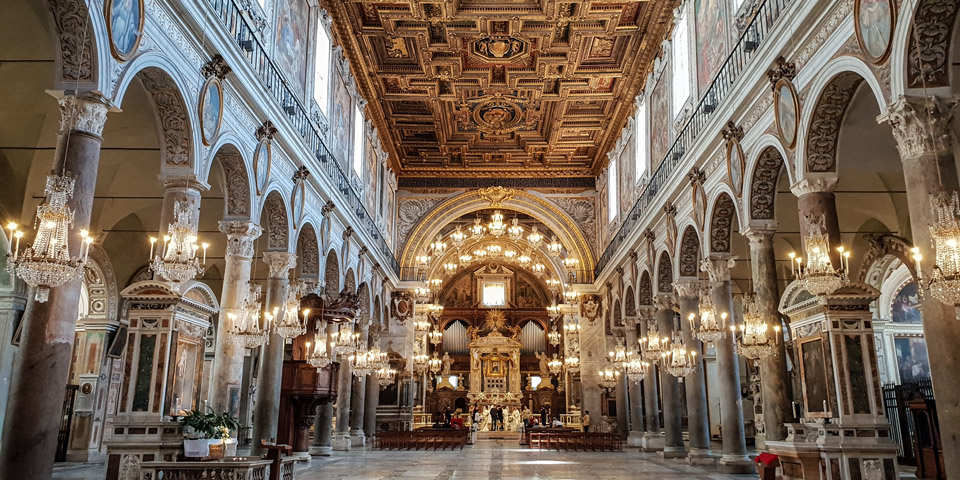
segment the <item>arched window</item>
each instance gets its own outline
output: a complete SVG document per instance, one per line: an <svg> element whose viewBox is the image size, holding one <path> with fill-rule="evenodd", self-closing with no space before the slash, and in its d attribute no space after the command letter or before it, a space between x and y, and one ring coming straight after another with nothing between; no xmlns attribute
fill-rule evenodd
<svg viewBox="0 0 960 480"><path fill-rule="evenodd" d="M330 75L331 49L332 48L329 34L322 22L318 22L318 32L316 38L314 84L314 99L321 112L326 114L328 106L329 92L330 85L329 81Z"/></svg>
<svg viewBox="0 0 960 480"><path fill-rule="evenodd" d="M687 26L685 8L681 5L679 14L677 17L672 42L673 86L673 116L676 117L682 110L690 95L690 91L689 34Z"/></svg>
<svg viewBox="0 0 960 480"><path fill-rule="evenodd" d="M635 182L639 181L645 175L649 163L647 137L647 124L645 103L641 103L639 106L635 115L636 120L635 123L636 128L634 133L635 139Z"/></svg>
<svg viewBox="0 0 960 480"><path fill-rule="evenodd" d="M618 210L618 198L617 189L618 183L617 164L615 159L612 159L608 167L608 179L607 183L608 199L608 220L611 224L616 218Z"/></svg>
<svg viewBox="0 0 960 480"><path fill-rule="evenodd" d="M541 352L545 353L545 333L543 328L536 321L528 321L521 329L520 339L522 344L521 349L521 353L531 355L537 352Z"/></svg>
<svg viewBox="0 0 960 480"><path fill-rule="evenodd" d="M355 107L354 117L353 150L353 169L357 176L362 179L363 177L362 172L363 146L363 137L364 121L362 113L359 107Z"/></svg>
<svg viewBox="0 0 960 480"><path fill-rule="evenodd" d="M467 333L467 327L466 323L459 319L450 323L444 330L442 340L442 348L444 352L452 354L468 354L469 350L468 346L469 340Z"/></svg>

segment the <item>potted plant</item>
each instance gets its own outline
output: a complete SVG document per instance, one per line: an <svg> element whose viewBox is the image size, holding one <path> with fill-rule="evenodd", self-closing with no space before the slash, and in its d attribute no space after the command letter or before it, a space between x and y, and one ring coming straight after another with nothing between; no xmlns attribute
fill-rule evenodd
<svg viewBox="0 0 960 480"><path fill-rule="evenodd" d="M225 455L224 449L231 451L230 456L235 455L236 443L231 436L231 431L236 431L239 427L239 422L228 413L207 413L197 410L192 410L179 420L186 437L184 441L184 456L194 458L210 459L221 458Z"/></svg>

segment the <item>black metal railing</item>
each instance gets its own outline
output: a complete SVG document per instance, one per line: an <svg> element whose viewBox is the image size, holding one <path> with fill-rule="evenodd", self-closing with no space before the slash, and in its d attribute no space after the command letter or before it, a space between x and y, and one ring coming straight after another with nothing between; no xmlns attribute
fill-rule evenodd
<svg viewBox="0 0 960 480"><path fill-rule="evenodd" d="M389 263L388 267L399 275L399 263L374 218L366 210L363 204L361 195L356 191L335 156L325 145L318 125L312 118L308 109L294 92L268 54L250 21L241 8L231 0L206 0L246 58L263 85L263 91L274 99L284 113L287 121L300 136L309 149L316 162L309 165L313 171L318 168L332 183L346 202L347 206L356 216L359 222L359 226L370 238Z"/></svg>
<svg viewBox="0 0 960 480"><path fill-rule="evenodd" d="M599 275L611 260L615 253L638 224L640 219L656 201L659 194L671 179L675 178L677 168L703 129L712 119L712 115L726 95L732 88L760 44L770 33L783 12L795 0L766 0L756 10L730 54L705 93L701 98L693 113L652 175L632 208L623 220L617 232L610 240L596 265L595 275Z"/></svg>
<svg viewBox="0 0 960 480"><path fill-rule="evenodd" d="M898 462L905 465L916 465L917 461L914 442L915 432L916 427L907 402L916 398L922 398L928 400L934 400L932 384L928 378L914 383L896 384L883 385L884 412L887 419L891 423L892 436L898 444Z"/></svg>

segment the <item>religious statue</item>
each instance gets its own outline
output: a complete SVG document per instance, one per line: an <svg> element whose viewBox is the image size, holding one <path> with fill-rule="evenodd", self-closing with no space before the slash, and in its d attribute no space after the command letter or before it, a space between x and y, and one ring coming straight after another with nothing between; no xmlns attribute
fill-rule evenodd
<svg viewBox="0 0 960 480"><path fill-rule="evenodd" d="M445 376L449 376L450 374L452 364L452 360L447 352L444 352L442 359L442 368L441 375Z"/></svg>
<svg viewBox="0 0 960 480"><path fill-rule="evenodd" d="M537 357L539 361L539 369L541 376L549 377L550 373L549 368L549 359L546 353L535 352L536 359Z"/></svg>

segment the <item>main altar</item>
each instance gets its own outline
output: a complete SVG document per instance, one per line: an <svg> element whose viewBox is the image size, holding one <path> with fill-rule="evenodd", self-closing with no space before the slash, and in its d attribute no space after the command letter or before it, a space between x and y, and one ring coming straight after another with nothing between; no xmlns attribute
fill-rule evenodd
<svg viewBox="0 0 960 480"><path fill-rule="evenodd" d="M470 337L469 347L471 360L469 390L467 397L473 404L486 405L496 404L508 406L520 406L523 398L520 365L520 355L521 343L519 339L521 331L519 327L509 325L504 315L500 310L494 309L487 312L483 326L479 328L472 327L467 330Z"/></svg>

